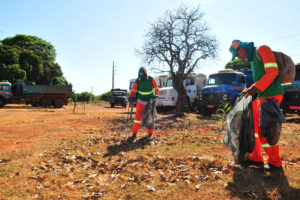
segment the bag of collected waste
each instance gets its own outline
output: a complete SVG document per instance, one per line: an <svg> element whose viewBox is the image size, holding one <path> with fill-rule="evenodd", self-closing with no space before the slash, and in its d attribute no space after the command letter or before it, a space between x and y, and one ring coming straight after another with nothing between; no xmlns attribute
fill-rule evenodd
<svg viewBox="0 0 300 200"><path fill-rule="evenodd" d="M264 99L259 111L259 125L261 130L261 134L262 136L267 138L267 140L268 144L273 145L277 144L280 136L281 131L282 123L285 122L285 117L280 108L276 102L275 103L276 99L272 98L273 99Z"/></svg>
<svg viewBox="0 0 300 200"><path fill-rule="evenodd" d="M235 104L228 114L226 119L227 131L223 139L225 146L231 150L235 160L235 163L240 163L247 159L248 154L253 151L255 143L254 128L253 120L252 105L252 96L244 97L246 96L239 96L236 101Z"/></svg>
<svg viewBox="0 0 300 200"><path fill-rule="evenodd" d="M154 128L155 120L157 117L156 103L157 97L155 96L152 98L151 98L145 107L142 112L142 117L143 125L148 129L152 129Z"/></svg>

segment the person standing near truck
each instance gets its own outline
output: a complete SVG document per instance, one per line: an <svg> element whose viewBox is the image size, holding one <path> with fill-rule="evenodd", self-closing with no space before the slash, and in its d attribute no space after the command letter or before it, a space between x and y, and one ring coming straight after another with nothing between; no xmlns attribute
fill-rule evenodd
<svg viewBox="0 0 300 200"><path fill-rule="evenodd" d="M159 91L157 84L155 80L155 79L150 76L147 75L147 71L146 68L142 67L139 70L138 75L138 79L135 81L132 89L129 96L129 101L131 101L137 92L138 95L136 107L136 111L133 126L132 132L132 136L128 138L127 142L133 142L135 139L137 135L140 125L142 117L142 112L146 105L154 95L158 95ZM147 129L149 139L152 135L154 130L152 129Z"/></svg>
<svg viewBox="0 0 300 200"><path fill-rule="evenodd" d="M255 135L255 146L253 151L250 155L250 160L244 163L248 165L264 166L263 158L261 152L261 146L268 155L268 164L271 170L278 170L282 169L282 164L281 159L279 155L279 147L278 143L272 146L267 143L267 138L261 136L261 130L259 126L259 110L262 104L264 99L274 99L279 106L282 100L283 96L283 89L278 75L279 71L275 56L271 49L267 46L263 45L257 48L255 47L253 42L243 42L239 40L233 40L229 50L232 54L232 60L234 60L236 56L240 59L248 59L251 63L251 67L253 75L254 83L250 87L243 90L243 94L246 96L250 95L253 96L257 94L257 98L252 102L253 114L254 127Z"/></svg>

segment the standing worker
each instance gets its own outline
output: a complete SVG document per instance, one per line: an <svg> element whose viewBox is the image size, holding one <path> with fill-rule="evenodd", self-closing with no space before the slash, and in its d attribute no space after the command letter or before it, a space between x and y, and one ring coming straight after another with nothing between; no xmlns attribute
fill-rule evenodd
<svg viewBox="0 0 300 200"><path fill-rule="evenodd" d="M282 164L281 159L279 155L279 147L278 143L272 146L267 143L267 138L261 136L261 130L259 126L259 110L262 104L264 99L270 99L274 98L274 100L279 107L283 97L283 89L278 75L279 71L275 56L271 49L268 46L264 45L257 48L255 47L253 42L243 42L239 40L233 40L229 50L232 54L232 60L234 60L236 56L240 59L248 59L251 63L251 67L253 75L254 82L255 83L248 88L244 89L243 94L246 96L250 95L253 96L257 94L257 98L252 102L253 114L254 127L255 135L255 146L253 151L250 155L250 160L244 163L248 165L264 166L263 157L262 158L261 146L268 155L268 164L271 170L282 170Z"/></svg>
<svg viewBox="0 0 300 200"><path fill-rule="evenodd" d="M129 137L127 141L132 142L134 141L138 132L140 125L142 117L142 112L144 108L149 101L154 95L158 95L159 91L157 84L155 80L155 79L150 76L147 75L147 71L146 68L142 67L139 70L138 74L138 78L134 83L133 87L129 96L129 101L133 101L132 100L136 93L137 91L138 95L136 107L135 119L134 120L132 133L133 133L131 137ZM152 135L154 130L152 129L147 129L148 136L150 139Z"/></svg>

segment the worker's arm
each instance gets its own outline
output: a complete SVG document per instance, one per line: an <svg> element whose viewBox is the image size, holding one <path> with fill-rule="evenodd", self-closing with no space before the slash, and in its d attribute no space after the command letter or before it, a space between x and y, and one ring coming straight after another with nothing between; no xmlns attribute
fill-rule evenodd
<svg viewBox="0 0 300 200"><path fill-rule="evenodd" d="M152 84L155 91L155 95L158 95L159 93L159 89L156 82L154 78L152 80Z"/></svg>
<svg viewBox="0 0 300 200"><path fill-rule="evenodd" d="M134 97L138 89L138 85L136 81L135 80L133 87L132 88L129 96L132 97Z"/></svg>
<svg viewBox="0 0 300 200"><path fill-rule="evenodd" d="M274 53L271 50L268 46L262 45L264 46L259 47L258 52L259 55L262 59L263 65L264 63L264 68L266 73L263 75L261 79L257 81L254 85L259 91L263 91L269 87L269 86L274 80L278 74L278 67Z"/></svg>

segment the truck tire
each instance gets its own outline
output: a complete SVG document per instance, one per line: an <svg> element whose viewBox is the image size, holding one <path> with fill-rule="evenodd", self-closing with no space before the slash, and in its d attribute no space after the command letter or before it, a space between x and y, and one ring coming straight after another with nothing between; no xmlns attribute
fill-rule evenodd
<svg viewBox="0 0 300 200"><path fill-rule="evenodd" d="M3 100L0 99L0 108L3 108L5 104Z"/></svg>
<svg viewBox="0 0 300 200"><path fill-rule="evenodd" d="M56 99L55 98L54 103L55 108L62 108L64 104L64 101L61 99Z"/></svg>
<svg viewBox="0 0 300 200"><path fill-rule="evenodd" d="M192 110L189 97L187 97L186 104L185 105L185 109L187 113L188 111L188 113Z"/></svg>
<svg viewBox="0 0 300 200"><path fill-rule="evenodd" d="M41 100L41 106L46 107L44 108L49 107L52 105L51 101L47 98L45 98Z"/></svg>

